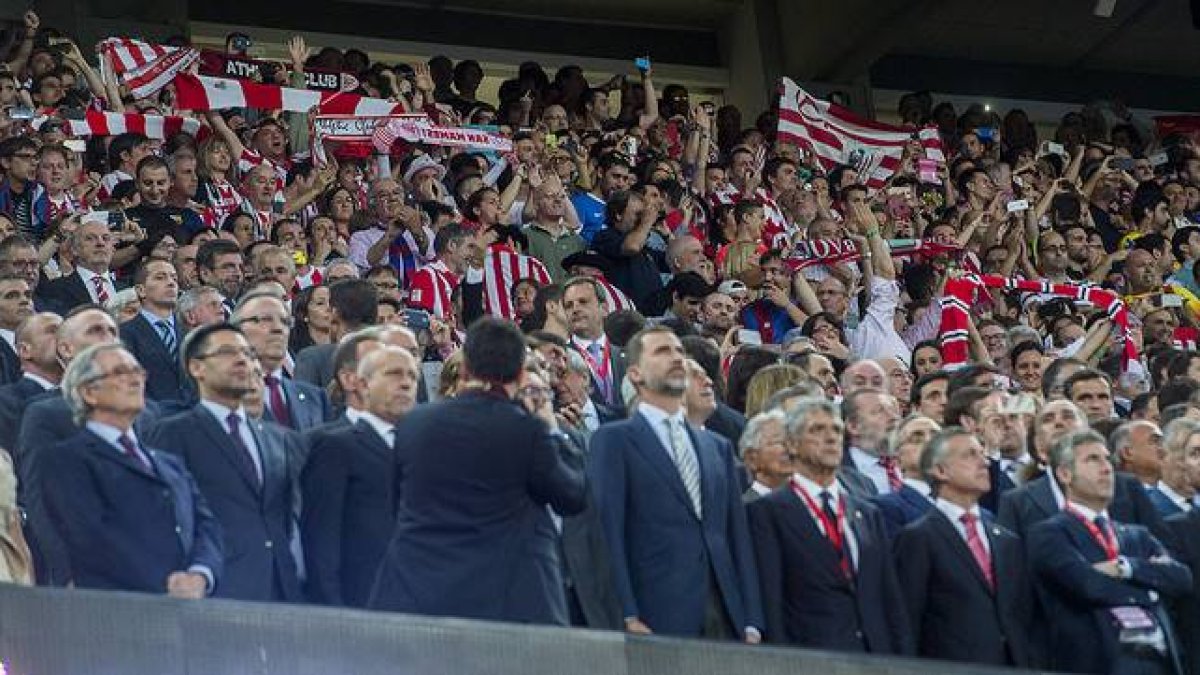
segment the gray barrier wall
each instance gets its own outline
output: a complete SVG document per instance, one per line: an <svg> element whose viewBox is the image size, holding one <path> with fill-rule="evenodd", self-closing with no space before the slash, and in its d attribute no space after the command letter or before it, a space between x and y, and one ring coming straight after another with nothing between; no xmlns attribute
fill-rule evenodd
<svg viewBox="0 0 1200 675"><path fill-rule="evenodd" d="M559 675L582 673L601 675L799 675L931 675L1003 673L1007 671L908 659L859 657L811 651L655 638L634 638L622 634L320 608L296 605L273 605L216 600L184 601L149 595L19 587L0 585L0 658L10 675Z"/></svg>

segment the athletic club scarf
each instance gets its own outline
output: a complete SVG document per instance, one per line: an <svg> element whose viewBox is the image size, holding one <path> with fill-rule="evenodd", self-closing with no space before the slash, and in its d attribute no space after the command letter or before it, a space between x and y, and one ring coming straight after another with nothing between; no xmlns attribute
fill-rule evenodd
<svg viewBox="0 0 1200 675"><path fill-rule="evenodd" d="M964 366L968 361L968 314L975 303L977 293L986 288L996 288L1063 297L1088 302L1106 312L1109 318L1118 328L1118 340L1123 346L1121 363L1124 371L1130 361L1138 358L1136 347L1128 337L1128 309L1118 295L1112 291L1091 285L1059 284L1043 280L1012 279L993 275L965 275L960 277L948 279L945 285L945 295L938 300L941 310L940 334L943 368L952 369Z"/></svg>
<svg viewBox="0 0 1200 675"><path fill-rule="evenodd" d="M861 254L852 239L842 240L808 240L798 242L786 262L795 271L818 265L828 265L846 262L854 262L861 259ZM905 239L888 240L891 257L903 259L924 256L944 255L957 256L963 253L963 248L955 243L948 243L931 240Z"/></svg>
<svg viewBox="0 0 1200 675"><path fill-rule="evenodd" d="M229 108L252 108L306 113L314 108L325 114L373 116L405 113L403 104L347 93L298 89L254 82L194 75L181 73L174 80L177 96L177 108L184 110L217 110Z"/></svg>

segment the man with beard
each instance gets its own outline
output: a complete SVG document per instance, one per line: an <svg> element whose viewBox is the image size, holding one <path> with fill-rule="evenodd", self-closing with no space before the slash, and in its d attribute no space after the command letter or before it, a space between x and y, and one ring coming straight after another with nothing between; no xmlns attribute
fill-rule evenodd
<svg viewBox="0 0 1200 675"><path fill-rule="evenodd" d="M701 303L699 314L700 331L702 336L721 342L729 331L735 324L738 307L731 297L724 293L717 291L708 294Z"/></svg>
<svg viewBox="0 0 1200 675"><path fill-rule="evenodd" d="M686 358L680 339L666 327L656 326L641 331L629 341L629 378L637 388L640 404L630 418L602 426L591 438L588 473L596 508L601 516L612 559L614 581L627 632L759 642L763 625L758 583L732 450L727 441L687 423L683 406L688 387Z"/></svg>

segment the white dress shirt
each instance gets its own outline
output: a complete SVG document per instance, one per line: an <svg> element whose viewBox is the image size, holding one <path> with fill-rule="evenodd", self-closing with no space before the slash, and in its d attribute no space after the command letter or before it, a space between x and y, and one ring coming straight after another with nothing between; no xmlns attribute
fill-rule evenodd
<svg viewBox="0 0 1200 675"><path fill-rule="evenodd" d="M100 305L93 279L96 277L101 277L109 299L111 300L115 295L117 291L113 282L111 272L106 272L99 274L81 266L77 266L76 270L79 275L93 302Z"/></svg>
<svg viewBox="0 0 1200 675"><path fill-rule="evenodd" d="M889 494L892 492L888 478L887 472L879 462L879 458L855 446L851 446L850 452L854 467L874 484L879 495Z"/></svg>
<svg viewBox="0 0 1200 675"><path fill-rule="evenodd" d="M5 329L0 329L0 339L4 340L14 352L17 352L15 341L15 333L13 330Z"/></svg>
<svg viewBox="0 0 1200 675"><path fill-rule="evenodd" d="M949 519L966 543L968 536L966 526L961 519L967 510L945 499L937 498L933 504ZM969 512L975 517L974 528L985 549L990 554L990 542L987 537L978 505L974 505Z"/></svg>
<svg viewBox="0 0 1200 675"><path fill-rule="evenodd" d="M1193 507L1192 501L1184 497L1174 490L1164 482L1160 480L1156 486L1159 491L1181 509L1185 512L1191 511Z"/></svg>
<svg viewBox="0 0 1200 675"><path fill-rule="evenodd" d="M358 415L360 419L366 422L377 434L387 447L393 447L395 440L394 425L367 411L363 411Z"/></svg>
<svg viewBox="0 0 1200 675"><path fill-rule="evenodd" d="M670 458L672 445L668 420L684 424L685 433L687 429L687 423L682 406L674 413L669 413L662 409L644 402L639 402L638 413L644 417L660 442L661 446ZM684 433L683 438L688 449L695 454L695 449L692 444L690 434Z"/></svg>
<svg viewBox="0 0 1200 675"><path fill-rule="evenodd" d="M352 425L357 424L358 421L362 419L366 411L347 406L344 412L348 422Z"/></svg>
<svg viewBox="0 0 1200 675"><path fill-rule="evenodd" d="M911 360L911 351L895 328L894 316L900 297L899 284L894 280L886 280L876 276L871 279L870 294L871 300L866 313L857 327L846 331L848 344L853 356L860 359L870 359L892 357L899 358L906 366Z"/></svg>
<svg viewBox="0 0 1200 675"><path fill-rule="evenodd" d="M903 481L905 485L916 491L931 502L935 502L932 496L932 490L929 484L925 481L919 479L909 478L904 478Z"/></svg>

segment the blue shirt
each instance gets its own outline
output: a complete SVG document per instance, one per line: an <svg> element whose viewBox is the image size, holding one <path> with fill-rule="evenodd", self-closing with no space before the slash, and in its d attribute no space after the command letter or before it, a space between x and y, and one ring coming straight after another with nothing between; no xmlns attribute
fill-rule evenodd
<svg viewBox="0 0 1200 675"><path fill-rule="evenodd" d="M741 310L739 315L741 324L747 329L758 331L764 344L776 344L781 343L786 333L797 326L787 312L768 300L760 299L749 304ZM764 316L767 320L760 319L760 315Z"/></svg>
<svg viewBox="0 0 1200 675"><path fill-rule="evenodd" d="M571 200L582 226L579 234L590 245L594 236L601 230L605 228L606 212L606 203L590 192L580 191L571 196Z"/></svg>

